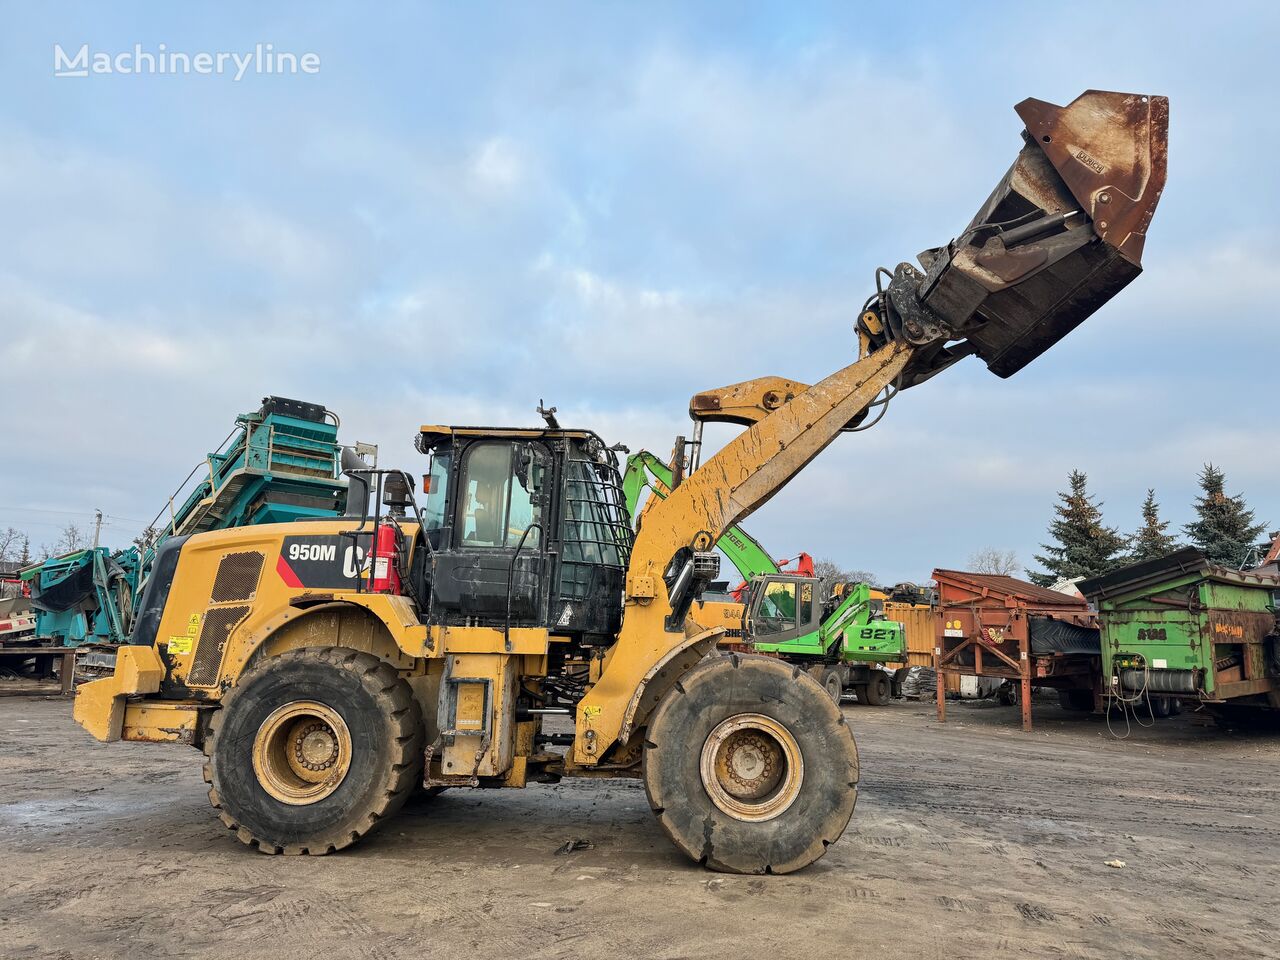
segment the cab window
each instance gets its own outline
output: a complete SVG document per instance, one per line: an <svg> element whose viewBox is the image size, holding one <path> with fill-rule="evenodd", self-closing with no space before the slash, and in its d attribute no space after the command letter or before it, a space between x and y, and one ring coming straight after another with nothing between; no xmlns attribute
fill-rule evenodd
<svg viewBox="0 0 1280 960"><path fill-rule="evenodd" d="M786 632L796 628L796 584L792 582L771 582L766 584L764 593L760 602L755 632L759 637Z"/></svg>
<svg viewBox="0 0 1280 960"><path fill-rule="evenodd" d="M446 448L434 452L431 459L428 483L428 491L422 511L424 525L428 531L440 530L445 524L447 486L452 452Z"/></svg>
<svg viewBox="0 0 1280 960"><path fill-rule="evenodd" d="M462 473L461 524L463 547L515 547L535 523L542 523L540 487L547 473L543 464L544 458L532 444L486 443L472 445L467 451ZM537 548L540 538L540 528L531 530L525 541L526 548Z"/></svg>

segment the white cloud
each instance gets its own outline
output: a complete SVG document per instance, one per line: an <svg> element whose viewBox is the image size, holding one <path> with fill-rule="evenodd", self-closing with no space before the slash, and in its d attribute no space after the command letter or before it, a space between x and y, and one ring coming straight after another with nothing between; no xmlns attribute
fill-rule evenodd
<svg viewBox="0 0 1280 960"><path fill-rule="evenodd" d="M33 392L46 388L51 377L74 383L80 378L95 378L107 372L115 379L186 376L217 357L219 345L179 336L135 322L114 320L52 300L30 288L11 275L0 275L0 315L6 319L6 334L3 346L6 363L6 391L15 399L21 396L17 385L29 386Z"/></svg>
<svg viewBox="0 0 1280 960"><path fill-rule="evenodd" d="M17 372L0 383L6 407L40 412L6 424L6 439L41 469L40 505L98 505L124 516L148 515L190 465L266 392L325 402L343 415L343 437L382 443L385 463L413 463L412 432L421 421L529 424L538 399L559 406L561 420L666 456L675 433L690 430L684 404L696 390L772 373L812 381L853 358L852 320L877 264L903 259L958 232L1019 148L1012 98L1078 93L1079 51L1042 44L1025 57L1026 35L1055 35L1039 12L1002 31L965 16L963 28L888 48L832 27L820 46L749 48L720 33L699 43L662 28L617 43L502 50L440 73L458 86L389 111L368 104L401 88L370 70L357 98L330 90L324 112L294 87L254 114L235 91L205 93L199 134L190 133L190 104L154 99L136 128L114 98L101 116L121 128L119 138L91 136L72 108L5 122L0 144L1 263L0 320ZM1231 79L1188 74L1162 55L1094 82L1123 88L1125 77L1181 84L1173 178L1147 248L1147 274L1048 356L1008 383L990 377L973 361L898 399L879 428L840 439L749 523L778 554L806 549L899 578L924 576L935 564L962 564L975 545L1014 546L1028 561L1069 468L1087 468L1112 521L1131 528L1147 484L1182 522L1200 461L1212 458L1273 524L1280 521L1273 405L1277 239L1265 176L1242 173L1274 135L1264 124L1234 123L1213 90ZM960 84L979 36L988 61L1010 64L1006 85ZM9 455L0 470L7 500L27 467ZM710 449L733 434L723 427L708 433ZM56 115L63 135L36 134ZM1260 193L1240 203L1238 182Z"/></svg>
<svg viewBox="0 0 1280 960"><path fill-rule="evenodd" d="M333 294L351 274L348 267L358 247L340 231L306 225L272 207L270 198L215 194L175 183L171 172L152 169L145 155L125 158L90 145L72 145L10 129L0 140L0 199L11 227L0 239L0 254L11 268L34 281L64 289L83 284L90 296L115 295L127 284L131 301L154 302L179 291L185 296L219 286L213 275L234 269L238 280L263 281Z"/></svg>
<svg viewBox="0 0 1280 960"><path fill-rule="evenodd" d="M203 213L203 217L187 223L186 230L207 231L206 238L215 244L223 258L286 281L312 281L332 276L341 268L342 258L338 250L324 238L285 217L242 200L231 200Z"/></svg>
<svg viewBox="0 0 1280 960"><path fill-rule="evenodd" d="M525 178L525 162L520 147L507 137L493 137L482 143L472 163L472 175L481 188L498 192L506 192L517 188Z"/></svg>

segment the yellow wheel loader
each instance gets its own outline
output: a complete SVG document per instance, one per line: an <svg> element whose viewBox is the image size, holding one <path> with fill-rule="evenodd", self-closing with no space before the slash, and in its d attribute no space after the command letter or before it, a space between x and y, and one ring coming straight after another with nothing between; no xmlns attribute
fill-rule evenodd
<svg viewBox="0 0 1280 960"><path fill-rule="evenodd" d="M854 739L839 709L809 673L775 659L741 655L707 658L724 629L686 627L688 609L717 571L715 541L770 498L842 432L864 429L882 417L890 398L971 354L1006 378L1054 344L1139 273L1143 239L1164 183L1168 101L1160 97L1090 91L1065 107L1028 99L1016 108L1025 126L1022 152L973 220L953 241L878 277L856 323L860 358L812 386L774 376L697 394L689 404L696 438L707 421L747 427L647 512L635 537L628 526L615 454L594 432L561 428L549 410L539 429L422 426L416 448L430 458L421 503L406 475L349 462L349 515L339 519L275 524L173 537L159 550L129 644L120 648L114 675L80 687L75 718L101 740L184 741L204 750L211 801L236 837L264 852L321 854L345 848L384 821L417 789L517 786L567 777L641 777L658 822L680 850L714 870L783 873L809 865L842 835L854 809L860 769Z"/></svg>

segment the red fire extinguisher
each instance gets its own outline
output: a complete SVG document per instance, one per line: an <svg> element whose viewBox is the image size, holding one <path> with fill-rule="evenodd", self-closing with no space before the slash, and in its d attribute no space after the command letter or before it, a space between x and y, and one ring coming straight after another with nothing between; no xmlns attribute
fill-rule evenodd
<svg viewBox="0 0 1280 960"><path fill-rule="evenodd" d="M368 588L369 592L401 594L401 582L396 560L398 552L399 532L395 524L383 523L378 526L373 538L373 547L370 562Z"/></svg>

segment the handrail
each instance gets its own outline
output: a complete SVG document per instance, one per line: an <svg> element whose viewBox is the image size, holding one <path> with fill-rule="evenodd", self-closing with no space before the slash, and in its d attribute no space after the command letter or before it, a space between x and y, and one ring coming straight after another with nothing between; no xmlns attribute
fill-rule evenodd
<svg viewBox="0 0 1280 960"><path fill-rule="evenodd" d="M510 624L514 571L515 563L524 547L527 538L530 532L536 528L539 532L540 538L544 532L540 522L535 522L525 529L509 562L507 584L505 621L504 626L504 650L509 653L512 648L510 638Z"/></svg>

